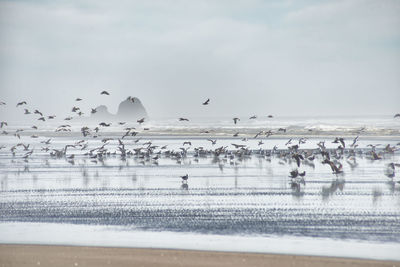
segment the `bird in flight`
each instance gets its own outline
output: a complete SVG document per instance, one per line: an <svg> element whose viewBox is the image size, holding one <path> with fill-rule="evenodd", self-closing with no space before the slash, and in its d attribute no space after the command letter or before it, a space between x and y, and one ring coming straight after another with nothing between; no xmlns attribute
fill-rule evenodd
<svg viewBox="0 0 400 267"><path fill-rule="evenodd" d="M209 98L204 102L203 101L202 105L208 105L210 100Z"/></svg>
<svg viewBox="0 0 400 267"><path fill-rule="evenodd" d="M25 104L26 106L27 102L26 101L22 101L22 102L17 103L16 107L17 105L17 107Z"/></svg>
<svg viewBox="0 0 400 267"><path fill-rule="evenodd" d="M185 118L179 118L179 121L189 121L189 119Z"/></svg>
<svg viewBox="0 0 400 267"><path fill-rule="evenodd" d="M102 95L111 95L106 91L102 91L101 94Z"/></svg>
<svg viewBox="0 0 400 267"><path fill-rule="evenodd" d="M141 124L144 122L145 118L144 118L137 120L138 123Z"/></svg>
<svg viewBox="0 0 400 267"><path fill-rule="evenodd" d="M240 119L236 117L234 119L233 117L234 124L237 124L237 121L240 121Z"/></svg>
<svg viewBox="0 0 400 267"><path fill-rule="evenodd" d="M81 101L83 99L79 98L76 98L75 101Z"/></svg>

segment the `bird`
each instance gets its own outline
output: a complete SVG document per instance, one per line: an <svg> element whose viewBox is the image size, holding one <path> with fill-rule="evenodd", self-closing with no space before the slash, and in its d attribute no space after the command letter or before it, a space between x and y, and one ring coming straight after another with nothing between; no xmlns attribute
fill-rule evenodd
<svg viewBox="0 0 400 267"><path fill-rule="evenodd" d="M290 172L290 176L288 177L295 178L299 175L297 174L299 174L297 169L295 170L294 170Z"/></svg>
<svg viewBox="0 0 400 267"><path fill-rule="evenodd" d="M93 114L97 112L97 110L92 108L91 109L91 114Z"/></svg>
<svg viewBox="0 0 400 267"><path fill-rule="evenodd" d="M37 114L41 116L42 118L43 116L43 114L39 111L36 109L34 112L34 114Z"/></svg>
<svg viewBox="0 0 400 267"><path fill-rule="evenodd" d="M45 118L44 117L40 117L39 119L38 117L38 120L45 121Z"/></svg>
<svg viewBox="0 0 400 267"><path fill-rule="evenodd" d="M208 105L210 100L209 98L204 102L203 101L202 105Z"/></svg>
<svg viewBox="0 0 400 267"><path fill-rule="evenodd" d="M104 122L100 122L102 123L99 123L99 126L105 127L109 127L111 124L112 123L108 123L108 124Z"/></svg>
<svg viewBox="0 0 400 267"><path fill-rule="evenodd" d="M17 103L16 107L26 104L25 105L28 103L26 101L22 101L22 102Z"/></svg>
<svg viewBox="0 0 400 267"><path fill-rule="evenodd" d="M0 122L0 128L3 128L3 126L8 126L8 123L4 121Z"/></svg>
<svg viewBox="0 0 400 267"><path fill-rule="evenodd" d="M185 118L179 118L179 121L189 121L189 119Z"/></svg>
<svg viewBox="0 0 400 267"><path fill-rule="evenodd" d="M183 176L181 176L182 180L183 183L187 183L188 178L189 178L188 174L187 174Z"/></svg>
<svg viewBox="0 0 400 267"><path fill-rule="evenodd" d="M398 113L394 115L394 118L400 118L400 113Z"/></svg>
<svg viewBox="0 0 400 267"><path fill-rule="evenodd" d="M6 103L2 101L0 101L0 105L6 105Z"/></svg>
<svg viewBox="0 0 400 267"><path fill-rule="evenodd" d="M254 115L249 118L250 119L256 119L257 117L258 116Z"/></svg>
<svg viewBox="0 0 400 267"><path fill-rule="evenodd" d="M104 95L110 95L107 91L103 91L99 94Z"/></svg>
<svg viewBox="0 0 400 267"><path fill-rule="evenodd" d="M237 124L237 121L240 121L240 119L236 117L234 119L233 117L234 124Z"/></svg>
<svg viewBox="0 0 400 267"><path fill-rule="evenodd" d="M269 115L266 117L270 118L273 118L273 115Z"/></svg>
<svg viewBox="0 0 400 267"><path fill-rule="evenodd" d="M31 113L28 109L24 109L24 114L31 114Z"/></svg>
<svg viewBox="0 0 400 267"><path fill-rule="evenodd" d="M191 146L193 144L189 141L184 141L183 144L183 146L187 145Z"/></svg>
<svg viewBox="0 0 400 267"><path fill-rule="evenodd" d="M136 121L140 124L142 124L145 120L145 118L142 118Z"/></svg>
<svg viewBox="0 0 400 267"><path fill-rule="evenodd" d="M57 116L53 115L51 115L47 117L49 118L47 119L53 119Z"/></svg>
<svg viewBox="0 0 400 267"><path fill-rule="evenodd" d="M81 101L83 99L79 98L76 98L75 101Z"/></svg>
<svg viewBox="0 0 400 267"><path fill-rule="evenodd" d="M215 145L217 141L215 138L215 140L209 139L206 140L209 141L210 141L212 145Z"/></svg>

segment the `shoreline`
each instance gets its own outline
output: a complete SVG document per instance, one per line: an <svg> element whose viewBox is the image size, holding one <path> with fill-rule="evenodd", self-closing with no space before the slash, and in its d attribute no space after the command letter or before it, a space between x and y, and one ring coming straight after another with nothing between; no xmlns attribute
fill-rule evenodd
<svg viewBox="0 0 400 267"><path fill-rule="evenodd" d="M287 254L259 253L247 253L191 250L169 249L137 248L104 247L100 246L76 246L54 245L28 245L0 244L0 266L222 266L311 266L391 266L395 267L400 266L400 261L386 260L376 260L340 257L308 256Z"/></svg>

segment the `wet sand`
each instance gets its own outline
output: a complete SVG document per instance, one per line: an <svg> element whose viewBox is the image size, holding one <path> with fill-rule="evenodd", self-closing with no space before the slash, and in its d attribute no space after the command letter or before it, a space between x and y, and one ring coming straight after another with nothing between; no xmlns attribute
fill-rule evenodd
<svg viewBox="0 0 400 267"><path fill-rule="evenodd" d="M381 261L359 259L324 257L284 255L272 254L240 253L201 251L153 249L98 247L60 246L34 245L0 245L0 266L93 266L205 266L307 266L311 267L316 266L323 266L327 267L332 266L391 266L400 266L400 262L392 261Z"/></svg>

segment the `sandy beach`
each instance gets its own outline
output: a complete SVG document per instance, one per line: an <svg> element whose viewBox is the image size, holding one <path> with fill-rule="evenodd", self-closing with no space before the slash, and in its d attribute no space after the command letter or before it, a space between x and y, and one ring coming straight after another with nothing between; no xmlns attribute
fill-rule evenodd
<svg viewBox="0 0 400 267"><path fill-rule="evenodd" d="M98 247L62 246L30 245L0 245L0 266L4 267L13 266L121 266L231 266L307 266L311 267L316 266L394 266L400 266L400 262L392 261L381 261L344 258L322 257L269 254L245 253L216 252L204 251L177 250L153 249Z"/></svg>

